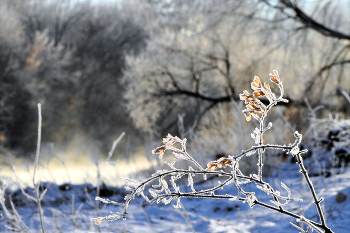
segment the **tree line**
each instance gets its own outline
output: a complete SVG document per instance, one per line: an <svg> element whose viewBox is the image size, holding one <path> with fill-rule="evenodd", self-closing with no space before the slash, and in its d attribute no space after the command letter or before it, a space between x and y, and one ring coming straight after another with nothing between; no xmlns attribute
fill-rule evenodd
<svg viewBox="0 0 350 233"><path fill-rule="evenodd" d="M43 106L43 141L69 141L73 133L79 131L100 142L101 147L107 149L112 139L124 131L137 135L163 136L167 133L179 134L178 119L181 114L185 128L190 128L204 136L210 134L227 135L227 130L235 121L235 117L230 113L233 109L232 101L238 101L238 90L249 88L249 81L254 75L267 74L274 69L280 70L287 87L286 94L292 104L285 116L293 123L300 122L295 127L305 127L307 110L304 98L308 99L312 106L323 104L327 110L348 116L350 47L349 16L347 10L349 6L346 1L323 1L317 2L286 0L277 1L261 0L244 1L240 0L197 0L193 1L177 0L151 0L117 1L113 3L91 3L87 1L49 0L24 0L18 1L0 0L0 64L0 98L1 102L0 119L0 141L2 145L11 148L32 148L35 144L36 103L40 102Z"/></svg>

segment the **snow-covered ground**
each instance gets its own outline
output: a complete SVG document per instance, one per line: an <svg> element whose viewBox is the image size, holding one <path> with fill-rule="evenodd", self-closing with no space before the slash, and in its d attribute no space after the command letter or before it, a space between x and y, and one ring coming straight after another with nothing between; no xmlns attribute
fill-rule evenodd
<svg viewBox="0 0 350 233"><path fill-rule="evenodd" d="M94 200L98 190L90 184L73 184L67 183L59 185L52 183L46 182L41 184L48 189L42 202L44 213L44 221L47 232L194 232L300 232L289 223L296 223L295 219L277 212L257 206L251 209L248 204L236 201L209 199L182 199L181 201L185 209L175 209L172 205L156 204L151 205L139 197L132 201L128 211L127 221L120 220L112 222L104 222L98 226L91 222L89 218L108 215L112 212L123 211L120 207L100 203ZM319 197L325 197L323 204L326 211L328 226L335 232L350 232L350 170L331 169L331 175L311 177ZM291 202L286 206L287 210L299 214L304 213L306 217L319 222L317 212L312 200L311 195L305 182L302 178L297 165L289 163L280 166L276 172L277 176L265 179L275 188L284 192L280 185L282 181L292 190L292 197L303 198L304 202ZM23 221L32 232L38 232L40 228L40 222L36 204L24 197L20 190L7 189L5 196L7 208L11 211L11 207L8 196L11 195L15 207ZM118 188L100 185L100 196L121 202L127 193L122 186ZM6 217L4 211L0 208L0 232L13 232L8 228L11 224ZM271 197L260 191L252 183L245 188L256 192L259 200L270 204ZM195 187L201 189L216 181L209 181L209 183L199 185ZM26 192L34 196L33 190L27 187ZM226 189L219 191L223 194L234 190ZM190 189L184 184L181 189Z"/></svg>

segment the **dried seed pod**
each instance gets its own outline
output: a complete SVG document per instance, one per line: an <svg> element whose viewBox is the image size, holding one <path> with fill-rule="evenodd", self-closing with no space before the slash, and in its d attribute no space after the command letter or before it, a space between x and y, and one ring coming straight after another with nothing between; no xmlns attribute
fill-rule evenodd
<svg viewBox="0 0 350 233"><path fill-rule="evenodd" d="M209 171L213 171L217 168L227 167L227 166L232 164L233 160L229 158L221 158L217 161L212 161L207 164L207 169L205 170Z"/></svg>
<svg viewBox="0 0 350 233"><path fill-rule="evenodd" d="M246 109L241 112L245 115L247 121L250 121L252 117L252 115L254 111L252 110L248 110Z"/></svg>
<svg viewBox="0 0 350 233"><path fill-rule="evenodd" d="M232 159L226 158L220 158L218 161L218 168L220 164L221 167L219 168L223 167L226 167L231 164L232 164Z"/></svg>
<svg viewBox="0 0 350 233"><path fill-rule="evenodd" d="M251 94L249 94L245 89L242 94L239 95L241 100L244 100L246 105L247 104L250 102L257 102L258 100Z"/></svg>
<svg viewBox="0 0 350 233"><path fill-rule="evenodd" d="M273 70L273 74L269 74L270 78L270 80L278 85L282 86L282 82L281 82L277 71L275 70Z"/></svg>
<svg viewBox="0 0 350 233"><path fill-rule="evenodd" d="M159 156L160 160L163 156L165 152L166 148L165 146L162 146L158 147L156 149L152 150L152 154L159 154Z"/></svg>
<svg viewBox="0 0 350 233"><path fill-rule="evenodd" d="M255 75L254 80L251 84L251 88L254 90L257 90L262 88L262 85L260 80L258 76L256 76Z"/></svg>
<svg viewBox="0 0 350 233"><path fill-rule="evenodd" d="M206 171L214 171L217 167L217 162L215 161L211 161L213 162L209 162L207 165L207 167Z"/></svg>
<svg viewBox="0 0 350 233"><path fill-rule="evenodd" d="M175 137L170 134L168 134L166 138L163 138L163 142L166 146L170 146L176 143L177 142L182 143L182 140L179 138L175 136Z"/></svg>
<svg viewBox="0 0 350 233"><path fill-rule="evenodd" d="M265 96L265 93L261 90L260 89L255 91L254 91L253 95L255 95L253 96L257 98Z"/></svg>
<svg viewBox="0 0 350 233"><path fill-rule="evenodd" d="M248 110L253 110L255 112L260 113L262 112L262 108L258 105L254 103L250 103L246 106Z"/></svg>

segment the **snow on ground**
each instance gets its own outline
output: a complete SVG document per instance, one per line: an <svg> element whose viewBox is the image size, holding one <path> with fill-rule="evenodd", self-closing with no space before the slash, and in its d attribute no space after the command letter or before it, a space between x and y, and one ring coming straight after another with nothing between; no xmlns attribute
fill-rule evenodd
<svg viewBox="0 0 350 233"><path fill-rule="evenodd" d="M151 205L139 197L134 200L129 207L127 221L104 222L98 226L91 222L89 218L107 215L111 212L124 211L112 205L106 205L95 201L96 188L89 184L73 184L67 183L59 185L52 183L44 182L41 187L49 189L42 203L44 211L46 232L192 232L192 227L197 232L299 232L289 222L296 223L295 219L256 205L252 210L246 203L225 200L205 199L180 199L186 210L173 208L173 203L168 205L160 204ZM311 178L319 195L325 198L324 204L327 214L327 222L334 232L350 232L349 220L350 216L350 170L342 171L338 169L332 169L330 177L319 176ZM280 182L284 183L292 190L292 197L304 199L301 203L290 202L285 209L298 214L303 214L315 221L319 222L316 209L312 203L311 195L305 182L300 175L297 165L288 163L280 166L277 177L265 179L283 194L284 190L280 187ZM24 222L33 232L37 232L40 227L40 222L37 208L34 202L28 201L19 190L8 190L5 196L7 207L11 210L8 195L11 195L15 207ZM100 196L121 202L127 192L121 187L117 188L104 185L100 185ZM259 200L269 203L271 198L256 188L254 184L250 184L245 187L251 191L255 191ZM10 226L2 209L0 209L0 232L13 232L4 226ZM221 194L235 191L230 189L220 190ZM29 194L34 195L33 190L29 188L25 189ZM207 186L201 185L196 185L196 189L202 189ZM181 189L189 189L184 184ZM186 216L190 218L190 223L186 220Z"/></svg>

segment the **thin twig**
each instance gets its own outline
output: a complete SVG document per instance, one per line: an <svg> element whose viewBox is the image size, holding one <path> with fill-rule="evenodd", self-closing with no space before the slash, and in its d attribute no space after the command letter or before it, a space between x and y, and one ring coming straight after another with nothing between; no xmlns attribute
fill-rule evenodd
<svg viewBox="0 0 350 233"><path fill-rule="evenodd" d="M38 131L37 146L36 150L35 159L33 175L33 184L35 184L35 179L36 169L38 165L40 151L41 143L41 134L42 120L41 109L41 105L39 102L37 106L38 108Z"/></svg>
<svg viewBox="0 0 350 233"><path fill-rule="evenodd" d="M36 171L38 164L40 151L41 139L41 134L42 120L41 109L41 105L42 104L38 103L38 135L36 152L35 159L33 175L33 183L35 192L35 196L38 210L40 219L41 228L43 233L47 232L45 230L44 222L43 211L41 205L41 200L46 192L47 191L46 189L40 197L39 190L40 183L39 181L36 185L35 181L35 177Z"/></svg>
<svg viewBox="0 0 350 233"><path fill-rule="evenodd" d="M319 199L318 200L317 195L311 180L305 167L303 163L303 160L301 156L301 152L299 152L296 156L298 165L300 166L300 171L303 175L308 185L314 200L314 204L316 205L319 216L322 224L321 228L325 230L325 232L332 232L330 228L328 228L325 219L324 214L322 210L322 208L320 204L322 202L323 198Z"/></svg>
<svg viewBox="0 0 350 233"><path fill-rule="evenodd" d="M187 224L190 226L192 233L196 233L196 232L191 221L187 212L185 208L181 202L180 205L180 206L183 211L183 214Z"/></svg>
<svg viewBox="0 0 350 233"><path fill-rule="evenodd" d="M106 160L106 163L108 163L108 162L111 158L112 157L116 147L120 141L125 135L125 132L122 132L120 136L114 141L113 142L111 149L108 154L108 156Z"/></svg>

